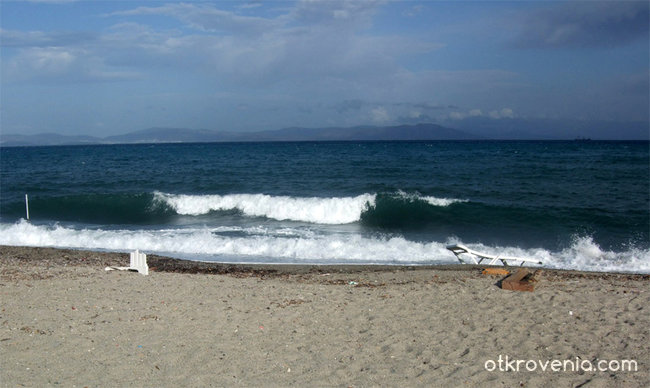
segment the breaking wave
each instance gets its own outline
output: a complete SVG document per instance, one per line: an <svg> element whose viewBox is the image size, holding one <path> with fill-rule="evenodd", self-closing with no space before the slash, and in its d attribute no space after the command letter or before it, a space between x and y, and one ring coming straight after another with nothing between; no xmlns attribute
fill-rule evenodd
<svg viewBox="0 0 650 388"><path fill-rule="evenodd" d="M147 253L164 254L185 259L216 261L256 263L308 263L331 264L337 263L402 264L443 264L456 262L455 256L445 248L447 244L462 242L452 239L442 242L415 242L401 237L379 236L368 236L341 233L319 234L309 230L295 228L229 227L184 229L128 230L80 229L58 225L35 225L25 221L12 224L0 224L0 245L52 247L120 251L139 249ZM570 246L562 250L553 252L540 248L533 249L466 244L470 248L490 254L531 258L542 261L544 267L593 271L650 273L650 250L631 248L623 252L605 251L588 236L576 237Z"/></svg>
<svg viewBox="0 0 650 388"><path fill-rule="evenodd" d="M404 205L418 203L422 205L444 207L464 200L421 196L400 191L393 194L363 194L353 197L333 197L327 198L309 197L274 196L262 194L197 195L154 193L154 201L169 207L178 214L195 216L217 211L237 210L247 216L262 217L283 221L287 220L323 224L346 224L360 221L365 212L376 210L380 206L390 201Z"/></svg>
<svg viewBox="0 0 650 388"><path fill-rule="evenodd" d="M171 194L157 191L152 193L126 193L104 194L97 193L51 197L31 197L30 208L33 217L37 219L88 223L97 225L106 224L167 224L177 216L199 216L222 212L236 212L245 217L261 217L282 221L293 221L320 224L347 224L361 221L369 213L378 212L387 216L408 217L414 213L421 213L421 207L436 208L445 207L464 200L427 196L402 192L374 194L368 193L346 197L309 197L279 196L257 193L214 195L182 194ZM19 201L4 205L2 209L4 221L21 219L25 214L24 202Z"/></svg>

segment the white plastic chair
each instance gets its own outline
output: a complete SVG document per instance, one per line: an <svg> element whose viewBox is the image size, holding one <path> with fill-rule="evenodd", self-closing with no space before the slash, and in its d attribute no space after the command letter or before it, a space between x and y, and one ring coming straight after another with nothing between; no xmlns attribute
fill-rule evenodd
<svg viewBox="0 0 650 388"><path fill-rule="evenodd" d="M148 275L149 269L146 259L146 255L144 253L140 253L139 250L134 250L136 251L130 253L130 263L129 267L106 267L105 269L106 271L113 270L123 270L136 271L143 275Z"/></svg>

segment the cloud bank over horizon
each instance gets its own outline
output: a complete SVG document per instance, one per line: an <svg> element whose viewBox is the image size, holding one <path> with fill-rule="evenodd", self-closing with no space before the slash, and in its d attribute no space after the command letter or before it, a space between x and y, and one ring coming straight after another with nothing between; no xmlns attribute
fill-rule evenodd
<svg viewBox="0 0 650 388"><path fill-rule="evenodd" d="M2 53L2 131L6 133L57 132L67 134L112 135L149 127L183 127L238 131L261 130L295 126L310 127L401 124L420 122L450 123L471 118L498 120L526 118L590 119L612 121L647 121L649 113L648 2L417 2L312 0L284 2L151 2L3 2L0 41Z"/></svg>

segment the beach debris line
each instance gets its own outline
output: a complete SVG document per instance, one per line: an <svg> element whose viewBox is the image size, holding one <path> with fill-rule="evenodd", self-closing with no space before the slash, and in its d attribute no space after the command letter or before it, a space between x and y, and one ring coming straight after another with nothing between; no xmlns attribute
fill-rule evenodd
<svg viewBox="0 0 650 388"><path fill-rule="evenodd" d="M530 292L534 291L534 285L537 281L537 277L541 272L540 270L536 270L534 273L530 273L527 269L523 268L519 268L516 273L510 275L501 281L501 287L503 289L517 291L526 291Z"/></svg>
<svg viewBox="0 0 650 388"><path fill-rule="evenodd" d="M130 253L130 263L129 267L120 267L110 266L105 268L106 271L115 270L121 270L134 271L138 272L143 275L148 275L149 269L146 258L146 254L139 252L139 250L136 250Z"/></svg>

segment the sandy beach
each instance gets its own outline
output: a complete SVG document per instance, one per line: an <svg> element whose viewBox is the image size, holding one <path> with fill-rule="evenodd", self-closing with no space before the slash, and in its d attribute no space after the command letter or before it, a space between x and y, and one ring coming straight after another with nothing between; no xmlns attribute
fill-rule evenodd
<svg viewBox="0 0 650 388"><path fill-rule="evenodd" d="M0 250L0 382L1 386L76 386L80 387L147 386L475 386L642 387L650 385L650 312L650 276L544 270L538 277L534 292L507 291L498 286L503 276L482 275L483 267L465 266L423 267L351 266L263 266L196 263L149 255L150 276L103 269L110 265L128 265L128 254L2 246Z"/></svg>

